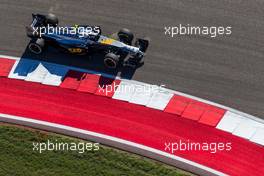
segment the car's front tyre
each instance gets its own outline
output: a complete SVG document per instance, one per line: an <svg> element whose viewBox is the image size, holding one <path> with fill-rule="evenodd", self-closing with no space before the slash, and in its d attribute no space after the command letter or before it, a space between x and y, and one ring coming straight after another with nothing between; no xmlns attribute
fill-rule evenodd
<svg viewBox="0 0 264 176"><path fill-rule="evenodd" d="M111 53L107 53L105 56L104 61L104 65L108 68L113 69L117 68L117 66L119 62L119 56L115 55L117 54Z"/></svg>
<svg viewBox="0 0 264 176"><path fill-rule="evenodd" d="M134 38L134 34L128 29L124 28L122 29L118 32L118 36L120 41L126 44L131 45L132 42Z"/></svg>
<svg viewBox="0 0 264 176"><path fill-rule="evenodd" d="M58 25L59 21L57 17L53 14L49 13L51 14L47 14L45 17L45 21L46 25L50 25L55 27L56 26Z"/></svg>

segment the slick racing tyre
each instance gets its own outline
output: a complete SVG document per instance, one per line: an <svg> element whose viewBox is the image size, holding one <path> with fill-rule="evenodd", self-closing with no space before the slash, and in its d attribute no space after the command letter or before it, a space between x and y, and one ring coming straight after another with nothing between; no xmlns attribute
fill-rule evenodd
<svg viewBox="0 0 264 176"><path fill-rule="evenodd" d="M119 57L113 53L107 53L105 56L104 60L104 64L107 68L114 69L117 67L119 61Z"/></svg>
<svg viewBox="0 0 264 176"><path fill-rule="evenodd" d="M41 39L37 39L35 42L31 42L28 47L31 52L35 54L41 54L43 50L45 43L44 39L40 38Z"/></svg>
<svg viewBox="0 0 264 176"><path fill-rule="evenodd" d="M127 44L131 45L132 42L134 37L134 34L128 29L122 28L124 29L121 29L118 33L119 40L124 43Z"/></svg>
<svg viewBox="0 0 264 176"><path fill-rule="evenodd" d="M51 14L46 15L45 18L46 20L45 21L46 25L57 26L59 21L58 20L58 19L55 15L50 13Z"/></svg>

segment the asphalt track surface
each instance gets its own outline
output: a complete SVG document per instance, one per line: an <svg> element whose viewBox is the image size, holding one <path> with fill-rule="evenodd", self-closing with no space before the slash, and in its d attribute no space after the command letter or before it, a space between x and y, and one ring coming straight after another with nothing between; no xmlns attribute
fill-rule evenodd
<svg viewBox="0 0 264 176"><path fill-rule="evenodd" d="M19 1L0 0L0 40L0 54L5 54L19 56L28 56L26 48L29 41L25 35L25 26L31 22L31 12L44 13L53 12L59 17L61 25L84 24L101 25L103 33L110 34L117 31L123 27L129 28L140 36L145 35L151 37L151 44L146 57L144 66L134 71L122 71L121 75L129 72L133 79L155 84L165 84L167 87L229 106L257 116L264 117L264 44L264 2L259 0L249 1L245 0L237 1L224 0L220 1L156 0L125 1L121 0L67 1L58 0L54 1L28 0ZM175 26L181 23L202 26L232 26L232 35L228 37L222 37L214 38L198 36L190 36L171 38L164 35L164 26ZM43 55L41 59L59 63L87 68L101 69L99 63L93 65L84 57L69 57L54 51Z"/></svg>

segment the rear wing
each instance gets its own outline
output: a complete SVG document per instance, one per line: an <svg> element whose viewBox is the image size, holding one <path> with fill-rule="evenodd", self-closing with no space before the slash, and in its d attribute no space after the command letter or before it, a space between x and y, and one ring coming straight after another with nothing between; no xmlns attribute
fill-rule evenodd
<svg viewBox="0 0 264 176"><path fill-rule="evenodd" d="M57 26L58 22L58 20L56 16L52 14L45 15L39 14L32 14L32 21L30 25L28 26L26 26L26 31L28 36L31 37L40 37L39 34L42 27L45 27L49 25L56 26Z"/></svg>
<svg viewBox="0 0 264 176"><path fill-rule="evenodd" d="M27 36L33 38L33 37L37 37L38 39L39 35L39 31L35 30L40 27L45 26L46 20L46 19L45 15L37 14L32 14L32 21L30 25L28 26L26 26L26 32Z"/></svg>
<svg viewBox="0 0 264 176"><path fill-rule="evenodd" d="M47 25L46 24L46 16L45 15L37 14L32 14L32 19L33 19L30 25L30 27L34 28L32 27L39 27Z"/></svg>

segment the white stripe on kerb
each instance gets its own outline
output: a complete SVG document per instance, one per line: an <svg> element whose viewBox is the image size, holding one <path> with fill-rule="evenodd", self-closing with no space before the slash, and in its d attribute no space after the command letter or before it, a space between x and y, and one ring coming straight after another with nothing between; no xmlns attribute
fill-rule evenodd
<svg viewBox="0 0 264 176"><path fill-rule="evenodd" d="M112 98L115 99L125 101L129 101L133 95L135 91L135 89L134 84L131 84L130 81L126 80L121 80L121 81Z"/></svg>
<svg viewBox="0 0 264 176"><path fill-rule="evenodd" d="M218 124L216 128L219 129L232 133L237 127L241 122L244 118L245 119L244 117L229 111L227 111Z"/></svg>
<svg viewBox="0 0 264 176"><path fill-rule="evenodd" d="M256 132L255 133L250 139L250 141L257 143L264 146L264 128L257 128Z"/></svg>
<svg viewBox="0 0 264 176"><path fill-rule="evenodd" d="M150 100L147 105L147 107L148 107L160 110L164 110L172 97L173 97L174 94L168 91L165 90L167 89L159 88L159 89L156 93L155 92L152 96Z"/></svg>
<svg viewBox="0 0 264 176"><path fill-rule="evenodd" d="M233 132L232 134L233 134L240 137L248 139L250 139L254 134L257 130L258 127L259 129L262 125L264 128L264 125L255 121L254 121L250 119L243 119Z"/></svg>

